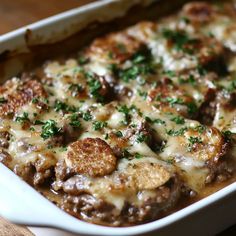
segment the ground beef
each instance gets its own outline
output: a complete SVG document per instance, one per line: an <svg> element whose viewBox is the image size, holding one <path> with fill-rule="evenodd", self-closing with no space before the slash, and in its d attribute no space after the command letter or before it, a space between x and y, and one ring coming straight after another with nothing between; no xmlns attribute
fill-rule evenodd
<svg viewBox="0 0 236 236"><path fill-rule="evenodd" d="M70 181L67 181L67 185L63 189L68 193L64 193L63 203L59 206L64 210L78 218L100 224L107 224L111 226L123 226L133 224L138 224L151 221L157 219L166 211L175 204L178 200L180 195L181 189L181 185L178 178L173 178L166 184L156 189L155 195L147 199L138 206L132 204L126 201L122 210L117 209L114 205L101 199L99 199L86 192L85 188L78 191L73 184L71 185ZM80 177L81 181L81 185L83 185L83 181ZM77 183L80 185L78 180Z"/></svg>

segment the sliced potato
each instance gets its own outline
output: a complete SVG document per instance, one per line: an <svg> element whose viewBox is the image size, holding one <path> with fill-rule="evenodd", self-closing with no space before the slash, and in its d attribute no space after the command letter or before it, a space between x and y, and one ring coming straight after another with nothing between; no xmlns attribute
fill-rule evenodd
<svg viewBox="0 0 236 236"><path fill-rule="evenodd" d="M142 45L142 43L124 32L119 32L121 33L113 33L101 38L96 39L90 46L87 51L87 56L88 56L97 60L112 63L120 63L130 58Z"/></svg>
<svg viewBox="0 0 236 236"><path fill-rule="evenodd" d="M81 174L85 174L91 176L102 176L110 174L116 169L117 160L111 148L106 142L99 138L84 138L86 139L76 141L69 146L68 152L65 158L66 165L72 169L76 172Z"/></svg>
<svg viewBox="0 0 236 236"><path fill-rule="evenodd" d="M128 185L134 186L139 190L148 190L157 188L161 186L167 182L171 177L171 173L163 166L157 163L149 162L139 162L137 163L133 163L128 166L127 170L126 170L129 177L130 184Z"/></svg>
<svg viewBox="0 0 236 236"><path fill-rule="evenodd" d="M4 94L5 96L4 97L6 101L4 103L0 104L0 116L5 116L9 114L17 112L21 107L32 100L33 98L38 97L46 97L47 95L46 91L44 89L42 84L36 80L21 80L16 78L12 78L14 79L8 81L2 86L0 86L0 94Z"/></svg>

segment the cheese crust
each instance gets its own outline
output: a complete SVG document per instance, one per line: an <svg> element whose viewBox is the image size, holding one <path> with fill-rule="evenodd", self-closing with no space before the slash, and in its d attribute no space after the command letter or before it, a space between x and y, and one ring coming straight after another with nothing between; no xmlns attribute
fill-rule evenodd
<svg viewBox="0 0 236 236"><path fill-rule="evenodd" d="M63 60L50 60L35 70L9 80L0 86L0 161L37 189L47 189L57 195L57 205L74 216L93 223L120 226L143 223L157 219L176 208L184 200L200 194L208 186L232 177L235 171L236 115L236 83L235 79L236 67L236 33L236 12L232 2L213 4L202 2L192 2L185 5L178 12L153 22L143 21L118 32L113 32L96 39L76 54ZM50 199L51 194L44 195Z"/></svg>

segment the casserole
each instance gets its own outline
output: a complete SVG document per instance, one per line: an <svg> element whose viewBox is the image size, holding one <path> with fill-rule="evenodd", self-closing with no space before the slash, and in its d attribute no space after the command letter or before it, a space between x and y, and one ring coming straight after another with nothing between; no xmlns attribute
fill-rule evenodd
<svg viewBox="0 0 236 236"><path fill-rule="evenodd" d="M29 39L32 40L30 37L31 37L30 34L29 32L27 38L29 42ZM32 48L32 45L31 46Z"/></svg>

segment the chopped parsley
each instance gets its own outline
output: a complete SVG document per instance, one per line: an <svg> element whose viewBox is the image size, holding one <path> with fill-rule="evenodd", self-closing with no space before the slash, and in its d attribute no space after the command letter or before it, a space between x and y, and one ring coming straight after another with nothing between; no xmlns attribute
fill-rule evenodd
<svg viewBox="0 0 236 236"><path fill-rule="evenodd" d="M48 104L49 102L50 101L46 98L43 98L43 102Z"/></svg>
<svg viewBox="0 0 236 236"><path fill-rule="evenodd" d="M188 18L184 16L183 16L179 19L182 21L187 24L191 23L190 22L189 18Z"/></svg>
<svg viewBox="0 0 236 236"><path fill-rule="evenodd" d="M166 131L167 134L171 136L180 136L184 134L185 132L186 130L187 132L187 127L184 127L178 130L175 130L171 129Z"/></svg>
<svg viewBox="0 0 236 236"><path fill-rule="evenodd" d="M189 141L188 146L188 150L191 151L192 151L194 145L198 143L202 143L202 139L200 137L196 137L190 136L188 139L188 143Z"/></svg>
<svg viewBox="0 0 236 236"><path fill-rule="evenodd" d="M188 78L186 79L184 79L180 77L179 76L178 81L180 84L184 84L188 83L193 85L197 84L196 83L194 76L190 74Z"/></svg>
<svg viewBox="0 0 236 236"><path fill-rule="evenodd" d="M138 159L142 158L142 155L139 153L135 153L134 155L136 159Z"/></svg>
<svg viewBox="0 0 236 236"><path fill-rule="evenodd" d="M166 122L158 118L154 119L150 119L152 118L146 116L145 119L147 122L154 124L158 124L165 125L166 123Z"/></svg>
<svg viewBox="0 0 236 236"><path fill-rule="evenodd" d="M94 78L90 78L88 81L89 91L90 95L95 98L99 101L101 101L101 102L105 99L101 96L100 91L102 89L102 85L100 81L99 80Z"/></svg>
<svg viewBox="0 0 236 236"><path fill-rule="evenodd" d="M152 149L156 152L163 152L166 146L166 141L163 140L160 144L157 145Z"/></svg>
<svg viewBox="0 0 236 236"><path fill-rule="evenodd" d="M35 131L35 128L34 127L30 127L29 130L31 131Z"/></svg>
<svg viewBox="0 0 236 236"><path fill-rule="evenodd" d="M37 104L39 101L39 99L35 97L32 99L32 103L35 104Z"/></svg>
<svg viewBox="0 0 236 236"><path fill-rule="evenodd" d="M59 151L62 152L63 152L67 151L67 147L65 145L64 147L60 147Z"/></svg>
<svg viewBox="0 0 236 236"><path fill-rule="evenodd" d="M143 98L143 100L146 100L147 98L148 93L145 91L138 90L138 92L139 96Z"/></svg>
<svg viewBox="0 0 236 236"><path fill-rule="evenodd" d="M116 133L115 131L115 135L118 137L123 137L123 133L121 131L117 131Z"/></svg>
<svg viewBox="0 0 236 236"><path fill-rule="evenodd" d="M109 134L107 132L104 136L104 138L106 141L109 137Z"/></svg>
<svg viewBox="0 0 236 236"><path fill-rule="evenodd" d="M8 102L7 101L5 98L1 97L0 98L0 104Z"/></svg>
<svg viewBox="0 0 236 236"><path fill-rule="evenodd" d="M121 105L123 106L120 106L116 109L120 112L123 113L125 117L124 121L121 122L125 125L128 125L130 118L130 113L129 115L130 111L130 107L129 109L126 105Z"/></svg>
<svg viewBox="0 0 236 236"><path fill-rule="evenodd" d="M79 115L76 113L72 114L70 117L70 121L69 125L70 125L75 128L77 128L81 127L81 124L79 120Z"/></svg>
<svg viewBox="0 0 236 236"><path fill-rule="evenodd" d="M138 78L140 75L144 75L154 74L155 72L153 63L153 59L150 50L146 49L147 50L140 51L134 54L130 60L132 65L129 67L125 69L120 69L113 65L112 71L122 80L125 82L129 82L130 80L134 80ZM142 78L143 79L139 82L142 84L146 83L144 82L146 81Z"/></svg>
<svg viewBox="0 0 236 236"><path fill-rule="evenodd" d="M199 125L195 127L192 129L200 133L201 135L206 129L207 128L203 125Z"/></svg>
<svg viewBox="0 0 236 236"><path fill-rule="evenodd" d="M148 136L146 135L142 132L141 131L138 135L137 133L136 140L138 143L146 142L148 140Z"/></svg>
<svg viewBox="0 0 236 236"><path fill-rule="evenodd" d="M121 153L122 158L130 159L131 155L129 151L127 149L123 149L122 154Z"/></svg>
<svg viewBox="0 0 236 236"><path fill-rule="evenodd" d="M54 109L56 112L61 111L66 111L68 109L68 105L65 103L58 100L57 99L54 105Z"/></svg>
<svg viewBox="0 0 236 236"><path fill-rule="evenodd" d="M230 140L233 133L229 130L224 130L226 131L222 131L222 134L227 141Z"/></svg>
<svg viewBox="0 0 236 236"><path fill-rule="evenodd" d="M107 126L107 122L101 121L94 121L93 124L93 129L96 131L98 131L106 127Z"/></svg>
<svg viewBox="0 0 236 236"><path fill-rule="evenodd" d="M58 134L59 132L60 134L61 128L58 128L56 123L55 121L50 119L51 120L47 120L42 127L41 137L45 140Z"/></svg>
<svg viewBox="0 0 236 236"><path fill-rule="evenodd" d="M107 55L109 59L113 59L114 57L114 55L112 51L109 51Z"/></svg>
<svg viewBox="0 0 236 236"><path fill-rule="evenodd" d="M122 43L117 43L116 46L118 48L121 53L126 53L127 51L127 50L126 46Z"/></svg>
<svg viewBox="0 0 236 236"><path fill-rule="evenodd" d="M83 65L88 63L89 62L89 58L87 58L83 56L79 56L78 61L79 65Z"/></svg>
<svg viewBox="0 0 236 236"><path fill-rule="evenodd" d="M175 98L170 97L166 97L164 100L170 104L170 106L172 106L176 104L184 104L183 100L181 98L173 97Z"/></svg>
<svg viewBox="0 0 236 236"><path fill-rule="evenodd" d="M22 123L30 121L29 116L28 118L29 114L27 112L23 112L23 115L21 116L17 116L15 119L16 122L18 122Z"/></svg>
<svg viewBox="0 0 236 236"><path fill-rule="evenodd" d="M170 157L166 160L165 161L169 164L174 164L175 160L173 157Z"/></svg>
<svg viewBox="0 0 236 236"><path fill-rule="evenodd" d="M44 124L44 122L39 120L35 120L34 123L34 125L40 125Z"/></svg>
<svg viewBox="0 0 236 236"><path fill-rule="evenodd" d="M121 70L119 70L119 77L125 82L129 82L130 80L134 80L136 79L138 75L142 73L139 67L138 66L134 66L127 69Z"/></svg>
<svg viewBox="0 0 236 236"><path fill-rule="evenodd" d="M188 113L190 115L194 115L197 111L198 110L197 105L193 102L185 104L187 105Z"/></svg>
<svg viewBox="0 0 236 236"><path fill-rule="evenodd" d="M77 110L74 106L70 106L67 104L58 100L56 100L54 106L54 110L57 112L61 111L68 112L75 112Z"/></svg>
<svg viewBox="0 0 236 236"><path fill-rule="evenodd" d="M185 119L183 117L179 116L174 116L176 117L171 118L171 121L175 122L177 124L184 124L185 123Z"/></svg>
<svg viewBox="0 0 236 236"><path fill-rule="evenodd" d="M187 53L193 53L194 47L191 47L199 40L192 38L191 39L187 33L183 31L179 31L168 29L163 29L162 32L163 37L169 40L173 43L175 49L178 51L182 50L183 51Z"/></svg>
<svg viewBox="0 0 236 236"><path fill-rule="evenodd" d="M71 92L71 94L74 98L75 97L82 91L83 91L83 89L82 85L78 84L73 84L73 83L69 85L68 90L72 91Z"/></svg>
<svg viewBox="0 0 236 236"><path fill-rule="evenodd" d="M84 73L84 69L81 67L74 67L72 71L74 75L78 74L79 73Z"/></svg>
<svg viewBox="0 0 236 236"><path fill-rule="evenodd" d="M205 68L200 64L197 66L197 70L199 74L199 75L204 76L205 76L207 72Z"/></svg>
<svg viewBox="0 0 236 236"><path fill-rule="evenodd" d="M92 120L92 116L90 112L88 111L84 112L83 111L82 116L83 120L87 121Z"/></svg>
<svg viewBox="0 0 236 236"><path fill-rule="evenodd" d="M175 71L169 70L167 70L163 72L164 74L170 77L172 77L176 76L176 75Z"/></svg>
<svg viewBox="0 0 236 236"><path fill-rule="evenodd" d="M235 91L236 87L236 80L232 80L230 84L226 89L228 92L232 92Z"/></svg>

